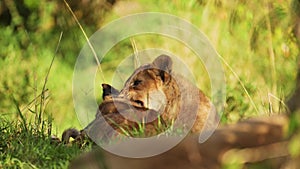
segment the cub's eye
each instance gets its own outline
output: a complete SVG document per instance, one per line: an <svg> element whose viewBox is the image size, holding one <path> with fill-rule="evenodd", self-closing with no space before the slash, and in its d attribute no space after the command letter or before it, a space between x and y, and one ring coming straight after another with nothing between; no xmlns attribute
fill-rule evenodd
<svg viewBox="0 0 300 169"><path fill-rule="evenodd" d="M135 86L139 85L142 81L140 80L136 80L133 82L133 86Z"/></svg>

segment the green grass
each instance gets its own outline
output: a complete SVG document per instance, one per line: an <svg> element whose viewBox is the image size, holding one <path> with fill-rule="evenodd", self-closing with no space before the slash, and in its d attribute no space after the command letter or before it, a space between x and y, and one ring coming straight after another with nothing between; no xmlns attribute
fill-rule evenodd
<svg viewBox="0 0 300 169"><path fill-rule="evenodd" d="M33 116L25 116L21 110L19 104L16 99L12 96L12 98L16 112L16 120L9 120L4 117L0 117L0 133L1 131L0 140L0 168L67 168L70 160L86 150L90 149L89 145L81 148L75 144L69 146L53 141L52 137L53 137L53 119L51 115L45 112L44 105L47 104L49 98L45 89L41 94L35 94L36 98L30 103L35 103L34 109L29 109ZM46 86L47 78L45 78L44 86ZM50 65L49 72L51 67Z"/></svg>
<svg viewBox="0 0 300 169"><path fill-rule="evenodd" d="M58 47L56 51L52 54L52 58L45 67L46 68L43 79L38 89L37 79L34 79L34 82L32 92L28 91L33 94L33 99L24 106L22 106L18 100L23 100L14 96L18 94L12 91L9 84L5 83L5 89L7 89L7 96L11 103L12 111L16 113L12 115L8 114L3 114L7 116L1 116L0 121L0 129L1 133L0 140L0 168L67 168L69 161L84 151L84 149L89 150L88 145L81 149L77 144L68 146L52 140L52 136L58 133L53 133L53 120L52 113L48 113L46 108L51 98L49 93L48 86L49 75L53 65ZM14 117L14 120L6 118L8 117ZM58 46L59 46L61 38L59 39ZM12 71L11 73L16 73Z"/></svg>
<svg viewBox="0 0 300 169"><path fill-rule="evenodd" d="M82 129L77 118L72 101L72 80L74 64L81 48L85 42L85 38L73 19L67 8L63 8L55 1L49 2L45 5L39 5L30 0L26 0L25 6L31 11L27 19L17 15L10 25L0 26L1 37L0 64L1 69L0 84L0 132L0 150L1 167L24 168L65 168L71 159L84 151L74 147L50 145L49 134L60 136L64 130L71 127ZM94 25L104 25L122 16L139 12L166 12L183 18L196 26L205 33L223 59L223 67L225 71L227 96L222 123L231 123L254 116L275 114L285 109L283 103L293 90L296 75L298 47L291 33L292 26L289 8L290 1L262 1L258 0L248 1L230 1L206 0L182 1L178 0L170 1L160 1L134 0L126 3L133 8L123 8L119 5L104 13L99 23L87 24L82 17L78 19L89 37L98 28ZM210 95L210 88L209 77L203 64L195 63L195 53L181 43L171 38L154 35L141 35L133 37L136 44L136 50L140 51L149 48L158 48L166 50L175 54L185 61L194 74L198 85L206 94ZM134 52L130 39L126 39L115 46L109 52L101 64L106 82L110 83L115 69L125 57L130 55ZM51 61L54 55L56 56L48 77L42 109L40 96ZM97 74L95 91L98 102L100 100L101 92L102 75ZM40 122L36 121L38 114L42 115ZM140 128L133 132L142 132ZM41 4L47 1L41 0ZM81 12L79 7L77 14ZM62 32L62 38L58 44ZM297 148L297 144L292 144Z"/></svg>
<svg viewBox="0 0 300 169"><path fill-rule="evenodd" d="M81 149L76 145L68 146L61 144L58 145L51 142L51 139L49 131L51 126L51 122L45 121L41 122L43 123L40 129L46 130L44 131L36 129L33 124L24 124L23 122L19 121L10 122L4 119L1 119L1 124L0 149L0 167L3 168L67 168L69 161L84 151L85 150Z"/></svg>

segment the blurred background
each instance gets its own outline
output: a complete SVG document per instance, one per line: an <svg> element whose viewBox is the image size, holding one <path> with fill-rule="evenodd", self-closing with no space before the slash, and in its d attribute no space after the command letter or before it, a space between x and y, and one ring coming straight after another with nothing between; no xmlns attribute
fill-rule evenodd
<svg viewBox="0 0 300 169"><path fill-rule="evenodd" d="M214 47L223 59L223 66L226 77L226 88L227 92L225 109L223 113L222 123L231 123L254 116L275 114L286 110L285 102L294 90L297 71L297 58L299 50L293 31L297 22L295 18L299 5L298 0L254 0L250 1L242 0L194 0L186 1L182 0L160 1L138 0L67 0L68 3L82 26L88 37L106 24L123 16L144 12L162 12L172 14L184 19L198 27L208 38ZM46 80L46 97L43 106L44 115L52 117L54 133L59 135L67 128L71 127L82 128L77 119L72 100L72 80L74 65L81 49L86 42L84 35L63 0L1 0L0 5L0 66L1 70L0 81L0 111L2 118L11 119L19 118L15 104L16 101L24 115L30 120L37 111L37 105L40 104L37 98L41 93ZM210 91L209 78L203 65L196 64L192 59L193 52L183 44L173 39L155 35L141 35L122 41L112 48L101 62L106 82L110 82L114 71L124 58L132 54L135 50L139 51L151 48L160 48L176 54L190 66L196 76L197 85L208 95ZM95 90L99 102L101 102L101 85L102 81L99 74L96 80L97 86ZM55 59L47 78L47 73L54 55Z"/></svg>

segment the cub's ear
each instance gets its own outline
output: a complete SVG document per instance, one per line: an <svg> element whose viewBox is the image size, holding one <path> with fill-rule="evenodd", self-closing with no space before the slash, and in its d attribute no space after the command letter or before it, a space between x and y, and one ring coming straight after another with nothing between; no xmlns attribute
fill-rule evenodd
<svg viewBox="0 0 300 169"><path fill-rule="evenodd" d="M119 95L120 92L116 89L108 84L102 84L102 88L103 92L102 96L103 100L106 100L112 97L116 97L115 96Z"/></svg>
<svg viewBox="0 0 300 169"><path fill-rule="evenodd" d="M153 62L154 63L152 63L155 68L159 69L159 75L161 78L163 82L168 82L170 79L172 68L172 63L173 65L172 58L171 60L170 56L165 55L161 55L157 57Z"/></svg>
<svg viewBox="0 0 300 169"><path fill-rule="evenodd" d="M153 66L168 73L171 73L172 69L172 65L173 63L171 58L170 57L170 56L165 55L161 55L159 56L154 60L152 64L153 64Z"/></svg>

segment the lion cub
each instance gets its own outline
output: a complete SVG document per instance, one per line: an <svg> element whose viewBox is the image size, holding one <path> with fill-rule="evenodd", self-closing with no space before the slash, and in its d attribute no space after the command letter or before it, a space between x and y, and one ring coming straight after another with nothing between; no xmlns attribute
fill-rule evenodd
<svg viewBox="0 0 300 169"><path fill-rule="evenodd" d="M161 55L155 59L152 63L144 65L135 70L126 82L123 89L120 92L107 84L102 84L103 90L103 101L98 110L94 121L92 122L80 132L74 129L69 129L65 131L62 137L62 141L68 143L70 137L79 138L86 132L98 139L106 136L110 137L111 130L108 130L104 125L106 120L114 129L124 126L129 129L133 127L137 128L137 123L129 121L122 116L130 109L135 108L131 112L140 114L138 116L145 117L152 120L143 122L146 127L146 136L150 136L155 135L157 129L155 127L159 123L157 119L153 121L154 115L161 118L159 120L163 127L166 127L173 123L174 126L182 127L186 127L193 132L201 132L204 126L208 129L213 126L218 119L213 105L206 95L199 89L185 78L172 72L172 60L169 56ZM104 117L100 116L101 113Z"/></svg>
<svg viewBox="0 0 300 169"><path fill-rule="evenodd" d="M188 80L180 75L173 73L172 68L172 59L166 55L159 55L152 63L144 65L135 70L126 82L118 97L122 97L140 105L142 107L160 112L164 120L168 123L173 123L178 126L188 127L193 132L201 132L201 131L207 122L206 128L208 128L214 124L217 118L214 106L206 95Z"/></svg>

